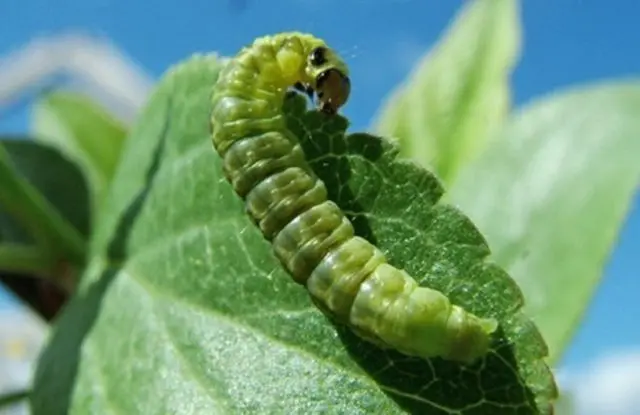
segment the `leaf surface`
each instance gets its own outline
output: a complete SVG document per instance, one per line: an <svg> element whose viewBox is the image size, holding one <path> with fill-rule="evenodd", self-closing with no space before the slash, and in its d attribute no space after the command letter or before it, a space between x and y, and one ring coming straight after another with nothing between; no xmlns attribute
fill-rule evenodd
<svg viewBox="0 0 640 415"><path fill-rule="evenodd" d="M224 178L209 135L210 91L220 69L216 57L195 57L166 75L128 141L92 246L92 260L80 290L64 314L38 366L33 404L34 414L127 413L161 414L224 413L309 413L548 414L556 392L551 373L542 360L547 350L535 327L518 311L523 300L517 287L502 270L484 261L489 249L475 227L458 210L436 203L444 191L434 176L412 164L396 160L398 149L384 139L364 134L345 135L347 121L340 116L328 119L316 111L306 112L303 97L286 101L289 126L300 138L316 172L327 184L333 199L352 216L358 233L377 243L393 263L417 277L420 282L442 290L473 312L498 318L504 330L485 360L470 368L437 359L425 361L378 349L360 340L344 327L332 325L312 303L303 287L294 283L273 255L270 246L245 213L242 202Z"/></svg>

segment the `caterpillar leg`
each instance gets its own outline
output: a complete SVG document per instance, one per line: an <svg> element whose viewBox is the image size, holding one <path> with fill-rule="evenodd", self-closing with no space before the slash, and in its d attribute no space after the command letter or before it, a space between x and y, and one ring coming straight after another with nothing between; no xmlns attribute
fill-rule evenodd
<svg viewBox="0 0 640 415"><path fill-rule="evenodd" d="M314 98L315 91L314 90L310 85L301 83L302 82L296 82L294 85L294 89L304 94L313 102Z"/></svg>

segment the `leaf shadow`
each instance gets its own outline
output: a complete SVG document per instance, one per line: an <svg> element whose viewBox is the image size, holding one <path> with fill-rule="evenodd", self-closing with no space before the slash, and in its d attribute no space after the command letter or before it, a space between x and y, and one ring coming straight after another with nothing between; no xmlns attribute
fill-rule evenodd
<svg viewBox="0 0 640 415"><path fill-rule="evenodd" d="M35 391L30 400L32 414L37 415L64 415L68 413L71 405L79 367L82 361L87 359L87 350L83 350L84 341L91 331L100 313L104 296L122 268L127 257L128 241L132 227L144 206L162 160L169 130L171 117L164 117L164 122L153 150L151 161L144 178L144 184L122 214L120 218L106 250L106 264L100 276L83 291L76 293L75 297L67 304L57 325L50 338L47 346L40 355L34 378ZM170 109L171 102L167 101L167 113Z"/></svg>
<svg viewBox="0 0 640 415"><path fill-rule="evenodd" d="M469 366L437 358L427 360L407 356L393 350L382 349L356 336L351 329L337 321L331 321L352 360L368 374L379 385L380 389L406 411L413 414L489 413L494 414L538 414L537 405L534 393L518 370L519 365L512 346L507 339L501 326L495 336L492 350L486 357ZM382 157L395 157L397 151L384 144L381 138L364 133L346 134L348 120L340 116L328 118L323 114L316 111L307 111L304 98L289 96L284 105L289 127L300 140L301 145L314 172L327 186L330 199L339 205L353 223L356 234L378 246L378 242L367 217L367 211L361 200L349 184L353 167L350 160L358 158L372 164L380 161Z"/></svg>

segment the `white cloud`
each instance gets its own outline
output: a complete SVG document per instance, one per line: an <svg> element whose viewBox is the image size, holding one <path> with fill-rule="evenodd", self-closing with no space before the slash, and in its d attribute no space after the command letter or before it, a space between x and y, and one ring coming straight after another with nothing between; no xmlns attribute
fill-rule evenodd
<svg viewBox="0 0 640 415"><path fill-rule="evenodd" d="M611 353L596 360L583 370L572 372L564 372L558 375L558 380L563 391L568 392L570 401L576 415L636 415L640 413L640 349L628 350Z"/></svg>
<svg viewBox="0 0 640 415"><path fill-rule="evenodd" d="M80 33L67 33L39 38L4 56L0 56L0 108L13 104L26 93L50 84L52 76L61 74L71 76L69 86L78 87L96 98L110 110L125 121L131 122L141 107L146 101L154 83L153 79L131 59L127 57L106 39L93 37Z"/></svg>

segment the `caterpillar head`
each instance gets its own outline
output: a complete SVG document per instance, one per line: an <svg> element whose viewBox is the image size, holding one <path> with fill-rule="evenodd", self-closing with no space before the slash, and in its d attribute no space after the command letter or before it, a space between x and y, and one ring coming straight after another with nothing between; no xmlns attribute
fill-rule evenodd
<svg viewBox="0 0 640 415"><path fill-rule="evenodd" d="M305 74L308 79L308 86L315 92L317 99L317 105L320 110L328 114L334 114L347 102L350 92L350 80L347 66L341 58L332 50L324 45L318 45L311 48L308 54L305 69Z"/></svg>

